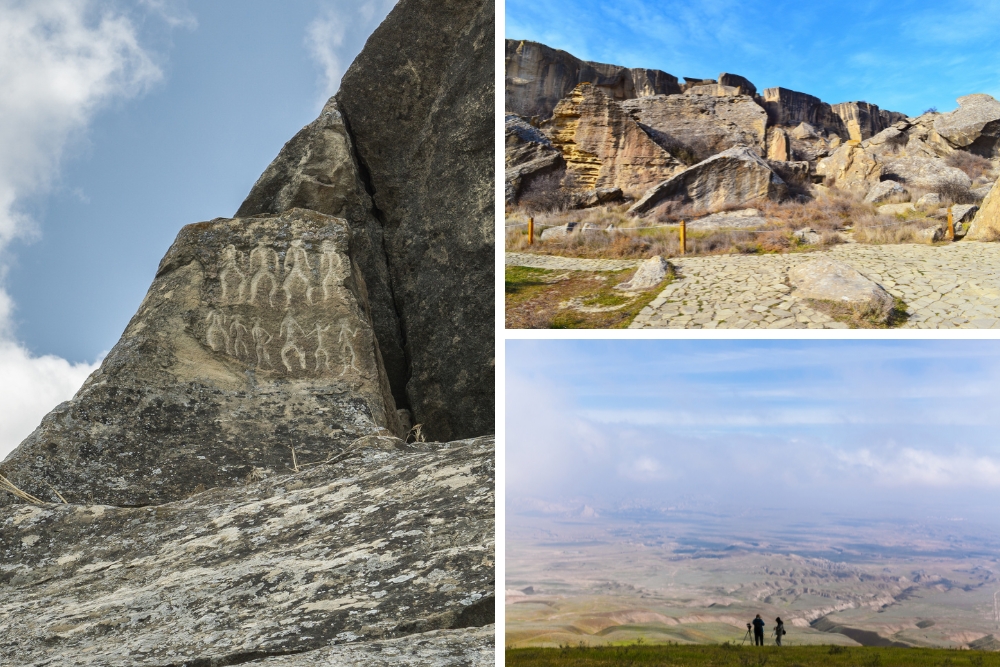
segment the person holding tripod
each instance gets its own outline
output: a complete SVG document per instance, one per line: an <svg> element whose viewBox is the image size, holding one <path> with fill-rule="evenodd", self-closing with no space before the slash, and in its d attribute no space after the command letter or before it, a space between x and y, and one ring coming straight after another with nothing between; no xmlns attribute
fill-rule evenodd
<svg viewBox="0 0 1000 667"><path fill-rule="evenodd" d="M764 646L764 631L765 623L761 618L760 614L757 614L755 618L752 622L754 635L754 640L755 646Z"/></svg>

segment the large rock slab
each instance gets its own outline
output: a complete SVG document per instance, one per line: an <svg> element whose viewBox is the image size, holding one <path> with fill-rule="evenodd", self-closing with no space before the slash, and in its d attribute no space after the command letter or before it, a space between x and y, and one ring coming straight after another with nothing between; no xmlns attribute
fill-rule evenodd
<svg viewBox="0 0 1000 667"><path fill-rule="evenodd" d="M567 175L571 177L576 189L586 191L601 188L619 188L628 196L638 196L654 184L664 180L683 168L682 164L648 136L620 105L591 84L584 83L578 86L556 106L552 118L542 126L556 148L561 150L567 169Z"/></svg>
<svg viewBox="0 0 1000 667"><path fill-rule="evenodd" d="M816 166L816 173L832 182L839 188L865 195L882 179L885 168L878 156L853 143L846 143L841 146L831 155L820 160Z"/></svg>
<svg viewBox="0 0 1000 667"><path fill-rule="evenodd" d="M495 604L494 439L406 445L390 438L370 438L345 451L338 460L293 474L275 474L236 488L209 490L180 501L154 507L130 508L88 504L19 505L0 509L0 664L25 666L58 665L231 665L266 659L265 664L352 664L365 655L377 666L393 655L392 664L486 664L493 664L490 642ZM455 660L455 653L470 652L464 661Z"/></svg>
<svg viewBox="0 0 1000 667"><path fill-rule="evenodd" d="M744 146L756 149L762 155L765 151L767 113L748 95L720 97L707 95L686 94L680 95L645 97L623 102L622 107L658 144L673 155L684 158L689 164L698 162L731 148Z"/></svg>
<svg viewBox="0 0 1000 667"><path fill-rule="evenodd" d="M553 146L550 140L536 128L518 116L508 115L505 120L505 204L515 205L522 193L533 177L553 172L565 166L561 152Z"/></svg>
<svg viewBox="0 0 1000 667"><path fill-rule="evenodd" d="M370 197L365 189L354 155L353 143L335 99L331 98L326 104L317 119L302 129L287 143L259 178L235 214L239 218L281 213L294 208L303 208L346 219L351 227L351 255L355 264L360 268L366 284L373 325L395 400L400 409L408 404L405 388L409 375L402 333L395 305L383 245L382 229L375 215Z"/></svg>
<svg viewBox="0 0 1000 667"><path fill-rule="evenodd" d="M347 122L383 234L383 245L410 369L406 392L415 421L423 424L429 438L444 440L480 435L494 431L494 392L495 130L495 7L484 0L400 0L344 75L336 101Z"/></svg>
<svg viewBox="0 0 1000 667"><path fill-rule="evenodd" d="M652 187L627 212L632 215L641 215L647 213L666 201L690 204L696 208L707 209L781 199L787 193L787 185L755 152L747 148L733 148L703 161Z"/></svg>
<svg viewBox="0 0 1000 667"><path fill-rule="evenodd" d="M56 491L69 501L122 505L146 505L182 499L198 488L239 485L254 468L284 470L293 464L292 447L299 462L323 460L361 437L377 433L402 434L369 315L364 280L348 254L351 232L347 221L302 209L293 209L278 216L216 220L184 227L162 261L147 295L119 341L73 399L58 406L0 466L0 472L25 491L43 499L57 500ZM13 502L13 496L1 495L0 506Z"/></svg>
<svg viewBox="0 0 1000 667"><path fill-rule="evenodd" d="M1000 240L1000 181L997 181L981 204L972 221L966 236L966 240L995 241Z"/></svg>
<svg viewBox="0 0 1000 667"><path fill-rule="evenodd" d="M505 43L505 111L526 117L537 116L548 119L557 103L581 83L591 83L609 97L619 101L648 95L677 94L681 92L677 77L658 70L625 68L621 66L583 61L564 51L554 49L536 42L507 39Z"/></svg>
<svg viewBox="0 0 1000 667"><path fill-rule="evenodd" d="M768 116L768 124L794 127L804 123L821 130L830 130L846 139L846 130L840 117L832 111L831 106L814 96L780 87L765 89L763 93L763 104Z"/></svg>
<svg viewBox="0 0 1000 667"><path fill-rule="evenodd" d="M867 278L847 264L826 258L821 258L797 265L789 271L789 281L795 289L794 293L797 297L831 302L846 305L859 315L883 322L887 321L894 307L894 301L891 295L881 286Z"/></svg>
<svg viewBox="0 0 1000 667"><path fill-rule="evenodd" d="M902 113L883 110L876 105L861 101L847 102L831 105L831 110L833 114L839 117L847 133L847 139L860 141L868 139L881 132L895 123L906 120L906 115Z"/></svg>
<svg viewBox="0 0 1000 667"><path fill-rule="evenodd" d="M952 112L938 115L933 122L934 129L954 146L988 158L1000 156L1000 103L990 95L982 94L974 94L958 98L959 108Z"/></svg>
<svg viewBox="0 0 1000 667"><path fill-rule="evenodd" d="M920 189L945 194L957 191L966 192L970 190L972 183L971 179L962 170L948 165L943 159L935 157L897 157L884 160L884 169L883 173L885 178L902 182L909 189Z"/></svg>

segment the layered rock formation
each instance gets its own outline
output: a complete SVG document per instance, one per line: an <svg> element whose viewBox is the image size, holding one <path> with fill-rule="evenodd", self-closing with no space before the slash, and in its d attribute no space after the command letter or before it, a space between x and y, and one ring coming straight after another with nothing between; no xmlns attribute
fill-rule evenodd
<svg viewBox="0 0 1000 667"><path fill-rule="evenodd" d="M345 74L336 100L350 130L381 227L395 305L400 318L409 368L406 394L415 420L424 424L428 437L443 440L481 435L494 431L494 115L494 5L480 0L407 0L400 2L368 40L365 48Z"/></svg>
<svg viewBox="0 0 1000 667"><path fill-rule="evenodd" d="M712 157L679 173L671 178L651 188L627 211L633 215L644 215L667 201L688 204L700 209L708 209L752 203L764 200L778 200L787 193L787 185L758 155L748 148L733 148Z"/></svg>
<svg viewBox="0 0 1000 667"><path fill-rule="evenodd" d="M751 97L743 95L722 97L689 93L682 95L646 97L623 102L622 107L656 143L675 156L682 157L691 165L730 148L744 146L753 148L764 154L767 114Z"/></svg>
<svg viewBox="0 0 1000 667"><path fill-rule="evenodd" d="M292 463L292 447L301 462L323 460L363 436L380 433L402 436L369 313L366 284L348 254L350 230L346 221L302 209L293 209L279 216L217 220L185 227L162 261L145 299L120 340L72 400L57 407L0 466L0 472L29 494L55 502L59 492L67 501L136 506L179 500L199 488L239 485L254 468L283 470ZM0 506L15 500L3 493Z"/></svg>
<svg viewBox="0 0 1000 667"><path fill-rule="evenodd" d="M407 445L378 438L357 444L339 460L294 474L274 475L238 488L208 490L181 501L145 508L66 504L0 507L0 665L147 665L344 664L347 659L377 660L384 650L398 657L396 664L428 664L420 656L463 654L461 665L493 665L492 628L494 603L494 445L491 437L453 443ZM408 649L393 649L393 637L405 637Z"/></svg>
<svg viewBox="0 0 1000 667"><path fill-rule="evenodd" d="M988 158L1000 156L1000 103L991 96L983 94L975 94L958 98L959 108L949 113L939 115L934 119L933 127L936 132L954 146Z"/></svg>
<svg viewBox="0 0 1000 667"><path fill-rule="evenodd" d="M819 161L816 166L816 173L838 188L861 194L867 194L874 184L878 183L882 178L885 167L881 160L858 145L852 142L841 146L830 156Z"/></svg>
<svg viewBox="0 0 1000 667"><path fill-rule="evenodd" d="M831 105L831 110L840 120L847 134L846 139L860 141L867 139L877 134L894 123L906 120L906 115L901 113L882 110L876 105L865 102L847 102Z"/></svg>
<svg viewBox="0 0 1000 667"><path fill-rule="evenodd" d="M554 146L562 152L568 175L572 178L575 189L585 191L600 188L620 188L626 195L637 196L656 183L668 178L684 166L651 139L622 109L619 105L591 84L580 84L554 110L552 119L543 126Z"/></svg>
<svg viewBox="0 0 1000 667"><path fill-rule="evenodd" d="M625 68L619 66L583 61L564 51L553 49L540 43L507 39L505 43L505 69L506 75L505 110L526 117L535 116L546 118L551 115L557 103L581 83L590 83L616 101L651 95L681 93L677 77L658 70Z"/></svg>
<svg viewBox="0 0 1000 667"><path fill-rule="evenodd" d="M562 152L553 146L550 140L536 128L517 116L510 115L505 118L505 202L509 205L515 204L523 190L535 176L550 173L564 166Z"/></svg>

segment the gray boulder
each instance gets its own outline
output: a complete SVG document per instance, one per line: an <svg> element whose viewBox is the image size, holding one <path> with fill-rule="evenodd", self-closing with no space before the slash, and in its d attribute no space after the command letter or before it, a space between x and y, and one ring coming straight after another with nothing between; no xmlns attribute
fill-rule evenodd
<svg viewBox="0 0 1000 667"><path fill-rule="evenodd" d="M381 433L403 436L369 316L364 281L347 253L351 231L346 221L303 209L293 209L279 216L216 220L184 227L162 261L143 303L118 342L72 400L59 405L0 466L0 473L26 492L56 502L56 490L68 501L137 506L183 499L195 489L238 485L253 468L284 470L295 462L313 462L338 453L360 437ZM14 499L3 493L0 506Z"/></svg>
<svg viewBox="0 0 1000 667"><path fill-rule="evenodd" d="M658 285L669 275L673 274L673 268L671 264L658 255L643 262L632 277L627 281L615 286L615 289L630 292L639 292L654 288Z"/></svg>
<svg viewBox="0 0 1000 667"><path fill-rule="evenodd" d="M884 178L902 181L907 187L945 193L956 189L967 191L971 188L971 179L961 170L947 165L943 159L932 157L898 157L885 159Z"/></svg>
<svg viewBox="0 0 1000 667"><path fill-rule="evenodd" d="M940 206L942 202L941 197L938 193L931 192L933 193L928 193L920 197L915 203L916 207L923 208L936 208Z"/></svg>
<svg viewBox="0 0 1000 667"><path fill-rule="evenodd" d="M907 192L905 188L896 181L882 181L873 185L864 200L869 203L879 204L885 202L894 197L899 197L904 196Z"/></svg>
<svg viewBox="0 0 1000 667"><path fill-rule="evenodd" d="M811 228L803 228L793 232L793 236L801 242L805 244L814 244L819 243L822 239L821 235Z"/></svg>
<svg viewBox="0 0 1000 667"><path fill-rule="evenodd" d="M494 385L494 247L495 7L484 0L400 0L344 75L336 98L352 135L381 226L395 305L401 322L409 367L407 398L415 419L431 439L450 440L493 432L495 408Z"/></svg>
<svg viewBox="0 0 1000 667"><path fill-rule="evenodd" d="M632 215L643 215L667 200L690 204L697 208L708 209L726 206L746 204L769 200L779 200L787 194L787 185L758 154L747 148L732 148L691 167L649 189L627 212Z"/></svg>
<svg viewBox="0 0 1000 667"><path fill-rule="evenodd" d="M992 183L991 185L986 185L972 189L970 190L970 194L977 199L982 200L987 196L988 196L993 187Z"/></svg>
<svg viewBox="0 0 1000 667"><path fill-rule="evenodd" d="M561 151L554 147L546 136L523 119L514 115L508 115L505 120L505 203L509 205L516 204L521 194L532 178L544 174L553 172L565 166Z"/></svg>
<svg viewBox="0 0 1000 667"><path fill-rule="evenodd" d="M956 205L952 206L953 223L970 223L979 209L979 205L969 204L963 205Z"/></svg>
<svg viewBox="0 0 1000 667"><path fill-rule="evenodd" d="M903 202L905 203L887 204L879 206L877 210L880 215L903 215L909 212L915 211L915 205L911 202Z"/></svg>
<svg viewBox="0 0 1000 667"><path fill-rule="evenodd" d="M928 227L915 232L915 237L919 240L926 243L933 243L941 241L946 237L946 231L941 226L935 225L937 226Z"/></svg>
<svg viewBox="0 0 1000 667"><path fill-rule="evenodd" d="M852 267L841 262L825 258L820 258L797 265L789 271L789 281L795 289L794 294L801 298L832 302L845 305L860 316L883 322L887 321L894 307L894 301L891 295L882 287L864 276Z"/></svg>
<svg viewBox="0 0 1000 667"><path fill-rule="evenodd" d="M990 95L982 94L974 94L958 98L959 108L952 112L938 115L934 121L933 126L937 133L954 146L987 157L995 157L1000 155L1000 103Z"/></svg>

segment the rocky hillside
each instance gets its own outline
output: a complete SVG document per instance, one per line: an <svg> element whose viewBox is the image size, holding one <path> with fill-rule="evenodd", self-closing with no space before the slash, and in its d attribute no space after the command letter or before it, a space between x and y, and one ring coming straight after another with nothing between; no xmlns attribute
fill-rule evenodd
<svg viewBox="0 0 1000 667"><path fill-rule="evenodd" d="M680 205L706 210L816 195L815 186L840 188L874 202L916 200L928 194L958 204L980 203L995 180L981 173L1000 164L1000 102L983 93L960 97L957 110L946 113L929 112L914 118L861 101L829 104L811 95L779 87L759 90L743 76L724 72L714 79L678 77L656 70L638 70L580 60L567 53L534 42L506 40L506 203L515 207L529 191L535 200L544 199L578 208L616 201L636 202L630 213L647 216Z"/></svg>
<svg viewBox="0 0 1000 667"><path fill-rule="evenodd" d="M0 665L179 665L401 663L463 665L492 663L494 561L493 214L493 5L476 0L401 0L371 38L316 121L294 136L262 175L235 216L185 226L163 259L146 297L121 339L73 399L57 407L0 466Z"/></svg>

